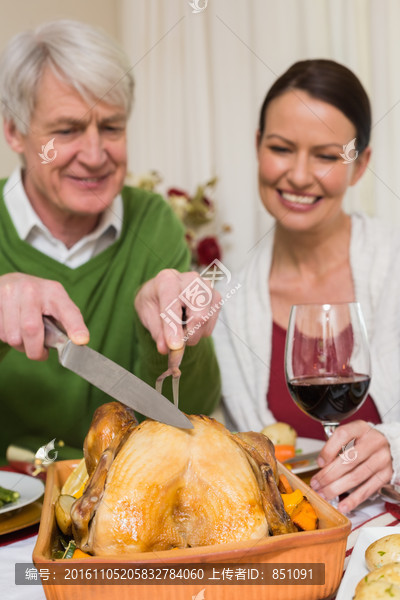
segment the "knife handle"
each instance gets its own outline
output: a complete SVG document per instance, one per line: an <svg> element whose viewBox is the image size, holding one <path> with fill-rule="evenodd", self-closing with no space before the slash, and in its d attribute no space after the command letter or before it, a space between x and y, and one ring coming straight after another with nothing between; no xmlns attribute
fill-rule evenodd
<svg viewBox="0 0 400 600"><path fill-rule="evenodd" d="M61 346L65 345L69 339L65 332L61 328L55 320L47 316L43 316L44 328L45 333L44 340L44 345L48 348L55 348L57 349Z"/></svg>

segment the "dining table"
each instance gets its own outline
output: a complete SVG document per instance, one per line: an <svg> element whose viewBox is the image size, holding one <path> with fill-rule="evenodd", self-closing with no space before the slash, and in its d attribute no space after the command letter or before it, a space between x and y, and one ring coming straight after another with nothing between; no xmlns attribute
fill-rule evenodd
<svg viewBox="0 0 400 600"><path fill-rule="evenodd" d="M9 600L46 600L45 592L41 584L29 583L22 585L15 585L15 563L31 564L33 568L32 556L38 533L39 523L8 533L0 534L0 597ZM352 526L347 542L343 573L345 573L358 537L363 528L370 527L384 527L388 528L400 526L400 505L393 504L385 501L377 495L363 503L347 516L351 520ZM334 600L335 596L330 595L329 600ZM14 469L8 468L11 472Z"/></svg>

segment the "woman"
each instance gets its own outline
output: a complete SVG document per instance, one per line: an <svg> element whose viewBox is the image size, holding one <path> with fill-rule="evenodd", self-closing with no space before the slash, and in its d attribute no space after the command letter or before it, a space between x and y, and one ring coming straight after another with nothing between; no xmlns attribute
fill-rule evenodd
<svg viewBox="0 0 400 600"><path fill-rule="evenodd" d="M262 106L256 142L260 196L265 208L276 220L274 228L255 247L250 258L236 277L243 290L225 304L214 336L223 380L224 406L234 428L258 430L275 420L289 422L300 435L323 438L322 426L297 409L287 390L283 371L284 345L290 310L292 304L360 301L366 321L371 345L373 374L369 397L351 422L339 427L320 454L319 464L322 468L310 484L328 499L348 491L353 490L338 506L344 513L351 510L392 478L396 470L400 473L400 451L397 440L400 429L392 421L400 419L400 381L397 368L400 360L400 338L398 334L396 298L400 284L400 278L392 277L400 236L382 224L362 214L348 215L343 211L343 199L348 187L356 184L367 168L371 152L369 145L371 118L369 99L360 82L349 69L331 60L309 60L296 63L276 81L268 93ZM357 458L345 465L338 455L342 448L354 438ZM389 361L383 361L382 350L390 347ZM348 151L356 143L356 152Z"/></svg>

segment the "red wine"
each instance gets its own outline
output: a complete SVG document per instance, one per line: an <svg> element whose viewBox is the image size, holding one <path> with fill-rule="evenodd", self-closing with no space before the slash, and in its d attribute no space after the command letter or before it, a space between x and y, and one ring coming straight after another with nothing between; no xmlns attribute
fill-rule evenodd
<svg viewBox="0 0 400 600"><path fill-rule="evenodd" d="M317 420L322 421L326 421L339 422L351 415L360 407L366 397L368 388L370 383L370 377L362 374L355 374L347 377L307 377L294 379L288 382L288 387L291 394L297 405L307 414Z"/></svg>

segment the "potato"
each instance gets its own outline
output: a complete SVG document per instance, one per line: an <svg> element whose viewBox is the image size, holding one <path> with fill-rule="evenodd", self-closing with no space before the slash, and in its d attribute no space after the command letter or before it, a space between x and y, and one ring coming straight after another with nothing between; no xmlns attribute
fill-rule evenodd
<svg viewBox="0 0 400 600"><path fill-rule="evenodd" d="M267 426L263 428L261 432L265 435L272 441L274 445L291 445L296 446L296 441L297 435L295 430L291 426L286 423L278 422Z"/></svg>
<svg viewBox="0 0 400 600"><path fill-rule="evenodd" d="M376 569L363 578L357 585L355 594L353 600L375 600L390 598L400 598L400 563L391 563Z"/></svg>
<svg viewBox="0 0 400 600"><path fill-rule="evenodd" d="M390 534L377 540L368 546L365 553L365 557L368 569L372 571L377 568L381 567L390 563L400 562L400 534Z"/></svg>
<svg viewBox="0 0 400 600"><path fill-rule="evenodd" d="M72 535L72 521L70 513L72 505L75 502L76 498L72 496L64 494L61 494L58 498L55 504L55 514L57 523L63 534L68 536Z"/></svg>

